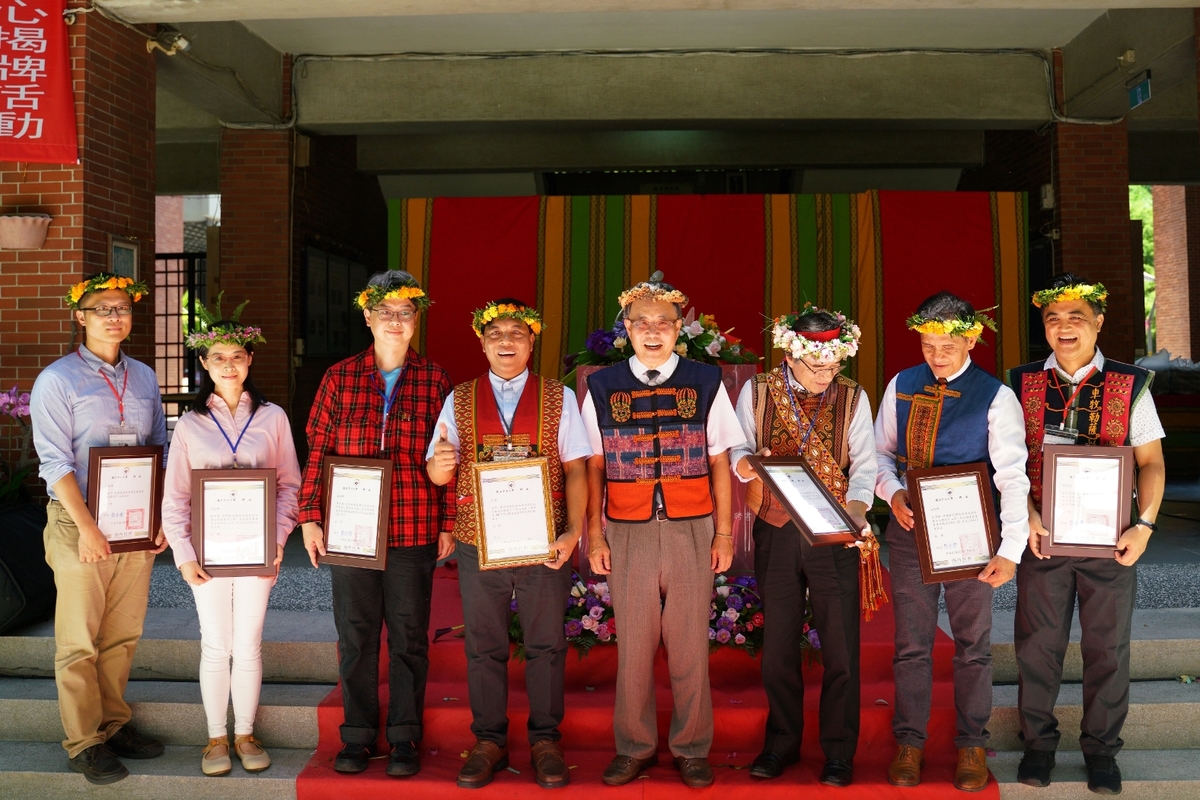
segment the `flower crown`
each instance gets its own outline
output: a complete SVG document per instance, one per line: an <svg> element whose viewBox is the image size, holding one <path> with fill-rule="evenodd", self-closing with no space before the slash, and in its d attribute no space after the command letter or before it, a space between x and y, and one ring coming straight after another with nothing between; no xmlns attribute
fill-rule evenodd
<svg viewBox="0 0 1200 800"><path fill-rule="evenodd" d="M543 328L542 318L536 309L521 304L507 303L491 303L483 308L473 311L472 326L478 338L482 338L484 328L491 322L500 318L511 318L523 322L527 325L534 336L539 336Z"/></svg>
<svg viewBox="0 0 1200 800"><path fill-rule="evenodd" d="M1088 284L1079 283L1061 287L1046 289L1036 292L1032 298L1032 304L1039 309L1052 303L1068 301L1081 300L1099 305L1100 313L1104 313L1106 309L1107 290L1102 283Z"/></svg>
<svg viewBox="0 0 1200 800"><path fill-rule="evenodd" d="M68 294L64 296L64 300L71 309L78 309L78 304L84 295L94 292L115 289L125 290L133 302L137 302L150 293L144 282L136 281L129 277L119 276L109 273L100 273L91 278L73 285Z"/></svg>
<svg viewBox="0 0 1200 800"><path fill-rule="evenodd" d="M686 307L689 301L687 295L676 289L667 289L663 284L663 272L655 271L648 280L637 284L621 293L618 298L618 303L621 309L625 309L630 305L638 300L647 299L666 302Z"/></svg>
<svg viewBox="0 0 1200 800"><path fill-rule="evenodd" d="M381 286L369 285L356 296L354 303L360 309L370 309L387 300L410 300L419 311L427 310L431 302L422 288L414 280L390 288Z"/></svg>
<svg viewBox="0 0 1200 800"><path fill-rule="evenodd" d="M230 316L226 325L217 325L222 321L221 302L224 292L218 295L211 311L197 301L195 311L198 318L198 330L191 333L185 339L185 346L190 349L208 349L217 344L235 345L244 347L248 344L257 344L266 342L260 327L239 325L238 321L242 312L249 300L243 301Z"/></svg>
<svg viewBox="0 0 1200 800"><path fill-rule="evenodd" d="M957 317L949 320L924 317L918 314L911 315L905 322L908 329L922 334L959 336L968 338L973 337L978 338L985 327L996 333L997 327L995 321L984 312L993 309L985 309L968 318Z"/></svg>
<svg viewBox="0 0 1200 800"><path fill-rule="evenodd" d="M782 350L793 359L800 359L806 355L822 363L838 362L856 355L861 334L859 327L839 312L826 311L807 303L801 311L784 314L773 320L771 326L773 346ZM838 327L828 331L814 332L799 332L794 329L799 320L806 316L823 311L832 315L837 319Z"/></svg>

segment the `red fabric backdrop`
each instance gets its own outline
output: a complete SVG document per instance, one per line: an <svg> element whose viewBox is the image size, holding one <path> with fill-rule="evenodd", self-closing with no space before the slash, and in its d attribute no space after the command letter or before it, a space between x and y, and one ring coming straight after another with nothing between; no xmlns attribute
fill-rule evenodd
<svg viewBox="0 0 1200 800"><path fill-rule="evenodd" d="M905 333L904 322L925 298L940 291L949 291L969 301L979 310L996 304L995 268L990 201L988 193L942 192L902 192L880 191L883 279L880 297L883 303L884 375L888 381L898 372L922 361L918 335ZM971 354L972 359L987 372L995 374L995 334L985 330L983 339L989 344L978 344Z"/></svg>

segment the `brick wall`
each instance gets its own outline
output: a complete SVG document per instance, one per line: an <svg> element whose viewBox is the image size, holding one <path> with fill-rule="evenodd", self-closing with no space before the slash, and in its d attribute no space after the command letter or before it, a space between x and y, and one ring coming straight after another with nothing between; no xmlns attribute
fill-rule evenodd
<svg viewBox="0 0 1200 800"><path fill-rule="evenodd" d="M1035 232L1049 228L1054 219L1054 210L1042 211L1040 205L1040 187L1052 183L1052 168L1054 144L1053 130L1044 132L1016 130L985 130L985 162L981 166L964 172L958 187L958 191L990 191L1025 192L1029 194L1029 230Z"/></svg>
<svg viewBox="0 0 1200 800"><path fill-rule="evenodd" d="M1200 310L1200 279L1191 280L1192 265L1200 266L1200 186L1154 186L1153 190L1157 329L1157 348L1168 349L1172 355L1193 358L1200 354L1200 325L1191 325L1193 310Z"/></svg>
<svg viewBox="0 0 1200 800"><path fill-rule="evenodd" d="M183 204L184 199L182 195L163 195L156 198L155 226L156 231L155 240L155 247L156 253L180 253L184 251Z"/></svg>
<svg viewBox="0 0 1200 800"><path fill-rule="evenodd" d="M69 29L70 55L81 163L72 165L0 163L0 206L3 210L46 213L53 217L47 241L40 251L0 251L0 386L29 389L41 368L70 350L76 333L61 298L72 283L107 266L107 233L138 239L141 244L141 274L153 288L155 75L153 56L145 52L145 37L94 14L79 16ZM153 362L151 301L142 301L135 315L133 333L125 348L132 357Z"/></svg>

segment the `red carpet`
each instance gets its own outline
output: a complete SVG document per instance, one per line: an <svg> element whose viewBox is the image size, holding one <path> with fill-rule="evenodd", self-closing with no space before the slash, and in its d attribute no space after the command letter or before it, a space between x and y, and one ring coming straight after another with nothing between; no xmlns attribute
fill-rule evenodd
<svg viewBox="0 0 1200 800"><path fill-rule="evenodd" d="M886 782L886 767L895 750L890 725L894 695L891 670L893 620L891 603L862 627L862 724L855 764L855 783L849 790L826 787L817 782L823 759L816 732L821 667L806 668L806 733L801 765L789 768L783 777L767 782L751 779L746 768L761 748L767 709L757 661L740 651L725 649L712 656L711 677L716 736L709 760L716 768L716 783L706 791L684 788L672 766L665 738L672 704L662 651L656 673L660 738L660 765L625 787L606 787L599 778L614 753L612 725L616 648L597 647L582 661L572 652L568 655L566 717L560 729L573 783L565 794L602 791L605 797L692 797L705 792L757 800L791 796L802 786L807 796L838 798L963 797L952 785L955 761L952 674L953 643L941 632L935 650L935 690L921 787L901 790ZM431 646L430 682L426 694L425 739L422 743L422 771L414 778L396 779L385 775L386 757L372 762L366 773L345 776L332 771L332 760L341 746L338 731L342 716L340 688L333 690L319 706L320 745L297 782L298 800L344 800L351 797L425 798L434 796L521 797L540 790L533 781L525 733L528 712L522 664L510 662L509 745L512 771L503 772L484 790L461 790L453 782L463 762L462 753L472 745L462 640L447 636ZM431 630L461 623L461 609L455 572L440 567L434 587ZM1000 796L994 780L977 798ZM381 671L382 691L386 692L386 669Z"/></svg>

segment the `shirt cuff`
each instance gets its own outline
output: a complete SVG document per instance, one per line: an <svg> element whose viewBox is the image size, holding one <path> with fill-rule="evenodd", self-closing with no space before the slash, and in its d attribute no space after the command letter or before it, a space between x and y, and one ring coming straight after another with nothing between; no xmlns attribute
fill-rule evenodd
<svg viewBox="0 0 1200 800"><path fill-rule="evenodd" d="M322 518L320 509L307 509L301 508L298 515L296 525L302 525L308 523L322 523Z"/></svg>
<svg viewBox="0 0 1200 800"><path fill-rule="evenodd" d="M734 475L741 484L746 484L751 482L757 478L754 476L747 478L742 476L738 470L738 465L750 454L744 451L736 454L736 460L733 458L736 453L731 452L731 468Z"/></svg>
<svg viewBox="0 0 1200 800"><path fill-rule="evenodd" d="M198 561L195 551L189 541L182 540L177 545L172 543L171 548L176 568L182 567L182 565L192 561Z"/></svg>
<svg viewBox="0 0 1200 800"><path fill-rule="evenodd" d="M906 486L896 478L892 477L884 478L882 485L876 489L877 495L886 503L890 505L891 499L898 490L906 490Z"/></svg>
<svg viewBox="0 0 1200 800"><path fill-rule="evenodd" d="M1018 541L1016 537L1008 537L1002 539L1001 545L997 552L997 555L1019 564L1027 544L1027 537L1025 541Z"/></svg>
<svg viewBox="0 0 1200 800"><path fill-rule="evenodd" d="M869 492L847 492L847 502L852 501L858 501L863 502L868 508L868 512L873 505L875 498L875 493L867 491Z"/></svg>

